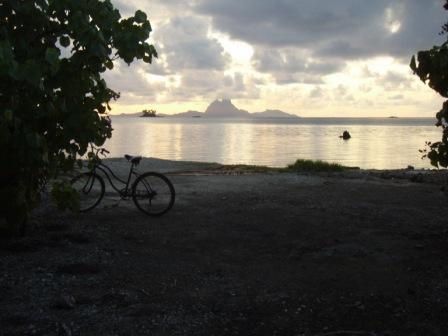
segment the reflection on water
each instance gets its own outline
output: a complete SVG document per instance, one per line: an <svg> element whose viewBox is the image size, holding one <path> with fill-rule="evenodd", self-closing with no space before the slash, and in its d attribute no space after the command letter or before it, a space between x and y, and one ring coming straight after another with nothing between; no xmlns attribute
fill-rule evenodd
<svg viewBox="0 0 448 336"><path fill-rule="evenodd" d="M241 120L179 119L169 118L151 119L150 118L113 118L113 137L105 145L111 151L110 157L119 157L127 153L173 160L204 161L231 164L241 163L284 167L298 158L309 159L319 159L351 166L382 169L393 168L403 168L409 165L417 167L430 167L429 163L420 159L421 155L418 150L423 148L426 140L435 141L441 137L441 131L433 126L433 120L419 119L320 119L245 121ZM344 130L349 130L352 139L345 141L339 138Z"/></svg>

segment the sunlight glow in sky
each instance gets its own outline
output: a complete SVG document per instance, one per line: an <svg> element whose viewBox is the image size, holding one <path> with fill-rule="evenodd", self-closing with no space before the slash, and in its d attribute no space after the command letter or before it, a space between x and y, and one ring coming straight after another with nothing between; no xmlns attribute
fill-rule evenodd
<svg viewBox="0 0 448 336"><path fill-rule="evenodd" d="M111 0L125 17L140 9L148 14L154 31L151 37L160 57L151 65L135 62L130 66L116 61L116 67L105 76L111 88L122 93L120 100L112 105L114 114L138 112L145 108L154 108L161 113L176 113L191 110L204 111L210 102L219 98L229 98L240 108L253 112L274 109L309 117L364 117L405 116L432 117L440 108L442 99L413 75L408 65L412 54L440 43L446 38L438 35L446 16L441 0L340 0L329 3L309 0L247 0L243 1L219 0Z"/></svg>

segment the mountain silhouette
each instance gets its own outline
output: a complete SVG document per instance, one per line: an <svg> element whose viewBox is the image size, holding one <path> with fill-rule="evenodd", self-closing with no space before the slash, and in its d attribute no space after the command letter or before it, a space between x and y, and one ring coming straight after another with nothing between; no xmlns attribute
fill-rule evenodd
<svg viewBox="0 0 448 336"><path fill-rule="evenodd" d="M190 110L185 112L174 114L168 114L158 113L157 116L164 117L178 117L187 118L194 117L217 118L253 119L254 118L301 118L294 114L287 113L280 110L266 110L263 112L258 112L250 113L244 109L239 109L232 103L230 99L217 99L210 104L204 112ZM119 116L140 116L141 112L136 113L116 115Z"/></svg>
<svg viewBox="0 0 448 336"><path fill-rule="evenodd" d="M246 118L250 117L249 112L241 109L236 108L229 99L223 99L221 100L216 100L209 105L204 113L204 117L216 117L220 118L224 117L241 118Z"/></svg>
<svg viewBox="0 0 448 336"><path fill-rule="evenodd" d="M279 110L266 110L262 112L249 113L248 111L242 109L238 109L231 101L230 99L217 99L210 104L204 112L194 111L189 111L172 115L175 117L185 117L200 116L208 118L299 118L299 116L292 114L287 113Z"/></svg>

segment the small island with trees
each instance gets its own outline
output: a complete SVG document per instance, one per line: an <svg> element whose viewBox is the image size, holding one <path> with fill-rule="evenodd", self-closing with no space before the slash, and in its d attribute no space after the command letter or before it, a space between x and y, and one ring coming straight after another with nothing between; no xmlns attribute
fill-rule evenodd
<svg viewBox="0 0 448 336"><path fill-rule="evenodd" d="M149 117L151 118L158 117L157 115L157 111L153 109L144 109L141 114L140 117L145 118Z"/></svg>

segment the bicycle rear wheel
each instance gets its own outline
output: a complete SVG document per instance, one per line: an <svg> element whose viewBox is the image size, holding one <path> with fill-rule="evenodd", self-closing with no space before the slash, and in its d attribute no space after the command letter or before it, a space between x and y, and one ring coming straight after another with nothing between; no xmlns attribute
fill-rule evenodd
<svg viewBox="0 0 448 336"><path fill-rule="evenodd" d="M175 200L175 191L173 186L167 177L159 173L149 172L141 175L137 178L132 187L132 198L137 208L149 216L159 216L164 214L172 208Z"/></svg>
<svg viewBox="0 0 448 336"><path fill-rule="evenodd" d="M105 187L104 180L100 176L96 174L91 172L86 172L88 173L83 173L75 177L71 180L71 184L74 189L78 192L80 201L80 212L86 212L91 210L99 204L103 197L105 192Z"/></svg>

